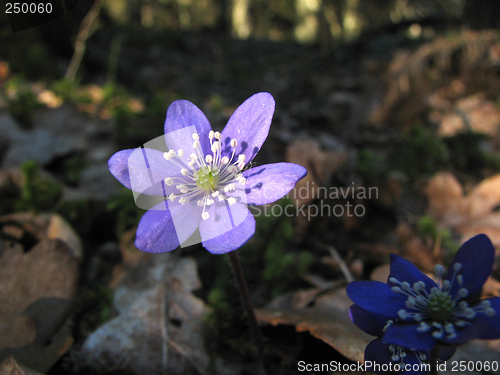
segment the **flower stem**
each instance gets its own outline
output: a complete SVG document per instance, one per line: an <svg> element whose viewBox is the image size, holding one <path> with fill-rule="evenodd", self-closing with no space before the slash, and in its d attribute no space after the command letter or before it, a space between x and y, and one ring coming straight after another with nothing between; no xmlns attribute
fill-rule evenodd
<svg viewBox="0 0 500 375"><path fill-rule="evenodd" d="M439 371L438 370L438 364L439 358L440 348L441 347L437 346L433 349L432 349L430 357L430 363L431 369L429 373L429 375L438 375Z"/></svg>
<svg viewBox="0 0 500 375"><path fill-rule="evenodd" d="M241 297L245 308L254 339L258 349L259 359L263 367L266 374L268 373L265 365L264 364L264 350L263 341L256 317L255 312L241 265L239 258L236 251L230 251L228 255L240 292Z"/></svg>

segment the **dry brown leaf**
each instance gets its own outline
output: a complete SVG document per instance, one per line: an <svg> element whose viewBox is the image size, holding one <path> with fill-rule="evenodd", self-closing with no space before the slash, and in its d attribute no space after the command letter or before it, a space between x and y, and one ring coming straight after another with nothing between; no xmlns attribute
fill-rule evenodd
<svg viewBox="0 0 500 375"><path fill-rule="evenodd" d="M13 357L8 357L0 363L0 375L43 375L39 373L23 367L18 364Z"/></svg>
<svg viewBox="0 0 500 375"><path fill-rule="evenodd" d="M363 362L365 346L374 339L358 329L350 320L348 312L348 308L352 303L345 293L345 289L329 293L320 296L315 302L314 308L294 308L287 304L287 299L282 299L280 303L274 303L272 308L260 309L256 311L258 320L275 326L280 324L293 325L298 332L308 332L313 336L323 341L333 347L343 355L353 361ZM294 300L291 297L288 302Z"/></svg>
<svg viewBox="0 0 500 375"><path fill-rule="evenodd" d="M446 362L446 365L441 365L442 367L440 374L445 375L450 375L460 373L465 373L468 375L478 375L492 373L499 373L496 371L470 371L472 368L465 371L460 371L460 361L464 361L465 366L469 365L477 365L475 364L483 365L487 362L491 363L496 361L498 364L498 359L500 356L499 348L500 340L492 340L488 341L476 340L459 347L451 359Z"/></svg>
<svg viewBox="0 0 500 375"><path fill-rule="evenodd" d="M289 195L295 202L298 207L300 207L311 202L315 198L314 193L322 186L328 184L332 174L338 170L347 160L347 153L343 149L327 151L322 150L318 141L313 139L300 139L289 146L286 151L286 161L304 166L308 170L308 174L301 180L296 185Z"/></svg>
<svg viewBox="0 0 500 375"><path fill-rule="evenodd" d="M43 217L31 215L11 215L0 218L0 227L4 235L12 234L15 241L0 241L0 361L12 355L18 361L38 371L44 372L50 368L68 348L72 341L66 324L76 290L78 278L78 261L74 255L74 249L60 238L59 232L53 231L50 238L47 230L54 217L49 215ZM59 228L68 226L57 217Z"/></svg>
<svg viewBox="0 0 500 375"><path fill-rule="evenodd" d="M487 234L495 245L500 245L500 215L497 211L497 208L500 204L500 175L495 175L484 180L473 189L465 196L461 185L452 174L446 173L439 173L432 178L424 190L428 200L428 206L427 213L431 216L437 219L439 225L450 228L460 233L462 237L461 242L463 242L476 234L483 233Z"/></svg>
<svg viewBox="0 0 500 375"><path fill-rule="evenodd" d="M486 134L493 136L497 135L500 122L500 111L494 103L485 99L485 95L480 93L461 99L456 102L454 107L451 111L444 115L439 126L438 135L443 137L452 136L461 131L472 130L475 132Z"/></svg>
<svg viewBox="0 0 500 375"><path fill-rule="evenodd" d="M196 262L191 258L180 258L176 253L154 254L141 253L139 258L133 257L136 266L125 273L115 291L114 306L119 313L117 317L106 323L93 333L84 344L81 354L85 366L100 371L110 371L118 368L125 369L136 374L206 374L209 366L209 357L205 350L202 329L206 309L202 300L194 296L192 292L201 286L197 273Z"/></svg>

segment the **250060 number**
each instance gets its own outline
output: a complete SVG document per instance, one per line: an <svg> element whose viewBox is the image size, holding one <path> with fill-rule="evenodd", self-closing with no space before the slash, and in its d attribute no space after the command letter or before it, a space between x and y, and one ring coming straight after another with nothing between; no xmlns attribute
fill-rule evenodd
<svg viewBox="0 0 500 375"><path fill-rule="evenodd" d="M25 14L29 13L34 14L51 13L53 9L52 4L49 2L44 4L42 3L36 4L38 3L6 3L6 13L11 14L21 14L21 13Z"/></svg>
<svg viewBox="0 0 500 375"><path fill-rule="evenodd" d="M478 371L476 372L487 371L485 372L493 371L495 372L499 369L499 365L497 361L452 361L451 371L453 372L458 371L462 372L467 371L471 372L472 371Z"/></svg>

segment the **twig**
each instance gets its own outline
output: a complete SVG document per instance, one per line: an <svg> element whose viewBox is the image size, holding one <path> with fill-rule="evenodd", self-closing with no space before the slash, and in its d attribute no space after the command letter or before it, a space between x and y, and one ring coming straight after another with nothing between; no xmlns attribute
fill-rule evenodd
<svg viewBox="0 0 500 375"><path fill-rule="evenodd" d="M100 12L105 0L96 0L91 8L83 20L76 38L74 52L65 75L65 79L74 80L82 59L84 55L86 47L85 44L88 39L98 28L98 19Z"/></svg>
<svg viewBox="0 0 500 375"><path fill-rule="evenodd" d="M325 249L329 251L331 256L333 257L338 264L340 269L344 276L347 282L351 282L355 280L351 273L347 265L334 247L329 245L325 245L321 243L317 242L317 246L321 248Z"/></svg>

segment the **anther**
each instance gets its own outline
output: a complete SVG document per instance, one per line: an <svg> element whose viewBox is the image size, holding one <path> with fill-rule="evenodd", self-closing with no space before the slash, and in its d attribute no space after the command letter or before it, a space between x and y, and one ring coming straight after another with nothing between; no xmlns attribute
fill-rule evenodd
<svg viewBox="0 0 500 375"><path fill-rule="evenodd" d="M214 142L211 147L212 152L215 153L220 149L220 143L218 142Z"/></svg>
<svg viewBox="0 0 500 375"><path fill-rule="evenodd" d="M207 220L209 217L209 213L205 211L202 213L202 218L203 220Z"/></svg>
<svg viewBox="0 0 500 375"><path fill-rule="evenodd" d="M401 320L405 320L408 316L409 315L406 310L402 309L398 311L398 315Z"/></svg>
<svg viewBox="0 0 500 375"><path fill-rule="evenodd" d="M194 141L198 141L199 139L199 135L197 133L193 133L192 136L192 137Z"/></svg>
<svg viewBox="0 0 500 375"><path fill-rule="evenodd" d="M435 274L438 276L442 276L444 273L444 267L442 265L438 264L437 264L434 269L435 270Z"/></svg>

